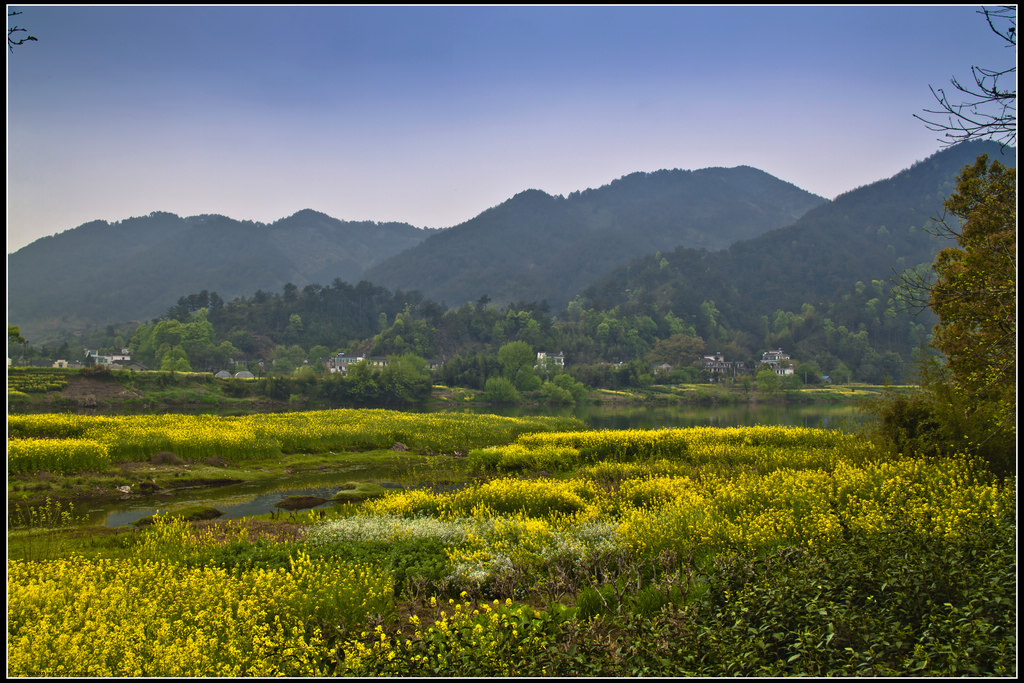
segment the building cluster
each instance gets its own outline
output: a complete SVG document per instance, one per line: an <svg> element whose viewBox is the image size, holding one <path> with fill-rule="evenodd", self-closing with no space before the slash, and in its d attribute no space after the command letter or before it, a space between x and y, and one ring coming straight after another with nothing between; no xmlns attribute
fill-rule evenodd
<svg viewBox="0 0 1024 683"><path fill-rule="evenodd" d="M756 373L760 369L768 368L781 376L794 375L795 365L790 355L779 348L763 352L759 361L753 364L742 361L727 361L721 352L703 356L699 363L699 368L707 373L712 381L718 381L724 378ZM125 348L118 354L100 354L96 349L85 349L85 362L61 360L53 361L53 367L80 367L87 364L92 364L115 368L147 369L131 361L130 349ZM328 373L346 375L350 366L364 361L377 368L387 367L388 359L383 356L368 356L350 353L339 353L334 356L321 359L321 363ZM553 353L541 351L536 354L535 368L546 370L564 369L566 360L563 352ZM246 370L236 373L223 370L214 375L219 378L237 378L250 379L254 376ZM652 369L659 374L672 372L673 367L668 364L661 364ZM430 370L436 370L441 366L441 360L427 360Z"/></svg>
<svg viewBox="0 0 1024 683"><path fill-rule="evenodd" d="M94 365L124 369L147 369L132 361L130 349L122 348L119 353L111 354L100 354L97 349L84 349L84 360L73 360L59 359L52 362L52 368L67 368L82 367L86 365Z"/></svg>
<svg viewBox="0 0 1024 683"><path fill-rule="evenodd" d="M744 361L726 361L721 352L712 355L705 356L701 359L700 368L711 375L712 379L724 377L734 377L752 372ZM778 375L783 376L795 374L795 366L790 356L780 348L764 352L756 365L758 369L766 367L772 370Z"/></svg>
<svg viewBox="0 0 1024 683"><path fill-rule="evenodd" d="M762 354L761 363L762 367L766 365L776 372L780 376L794 375L795 369L794 365L791 361L791 357L780 349L772 351L767 351Z"/></svg>

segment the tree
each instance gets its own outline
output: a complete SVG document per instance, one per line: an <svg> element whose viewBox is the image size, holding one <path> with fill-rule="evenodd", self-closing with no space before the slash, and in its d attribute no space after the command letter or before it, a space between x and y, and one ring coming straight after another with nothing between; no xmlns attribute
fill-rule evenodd
<svg viewBox="0 0 1024 683"><path fill-rule="evenodd" d="M29 41L38 41L36 37L29 35L24 36L26 37L14 38L14 35L18 33L27 33L27 29L15 26L9 24L8 33L8 39L9 51L13 53L13 47L21 45ZM8 18L22 14L22 12L16 11L8 11Z"/></svg>
<svg viewBox="0 0 1024 683"><path fill-rule="evenodd" d="M906 396L886 395L874 405L882 439L898 453L939 454L968 453L982 457L999 475L1016 472L1016 171L982 156L961 171L954 194L947 199L945 208L957 221L936 220L940 231L958 244L940 251L933 266L934 282L903 282L919 301L925 300L939 318L931 344L946 358L922 358L918 364L920 390Z"/></svg>
<svg viewBox="0 0 1024 683"><path fill-rule="evenodd" d="M771 395L776 394L782 387L782 379L775 371L766 367L759 370L755 376L759 392Z"/></svg>
<svg viewBox="0 0 1024 683"><path fill-rule="evenodd" d="M698 359L705 348L705 342L701 337L683 333L677 333L665 339L658 340L651 351L646 356L647 360L653 363L666 363L676 366L689 364Z"/></svg>
<svg viewBox="0 0 1024 683"><path fill-rule="evenodd" d="M519 394L512 382L504 377L497 376L489 378L486 382L483 395L484 400L491 403L504 404L514 404L519 402L520 398Z"/></svg>
<svg viewBox="0 0 1024 683"><path fill-rule="evenodd" d="M164 371L181 372L191 372L192 370L187 353L179 346L174 346L163 354L160 360L160 369Z"/></svg>
<svg viewBox="0 0 1024 683"><path fill-rule="evenodd" d="M384 394L385 400L401 403L412 403L421 402L429 398L432 386L429 368L425 360L414 354L406 354L399 356L391 356L379 377L379 385Z"/></svg>
<svg viewBox="0 0 1024 683"><path fill-rule="evenodd" d="M20 335L20 327L17 325L9 325L9 331L8 344L25 344L26 340Z"/></svg>
<svg viewBox="0 0 1024 683"><path fill-rule="evenodd" d="M940 116L938 120L915 115L931 130L944 133L946 145L973 139L994 139L1006 146L1014 146L1016 139L1016 115L1015 66L1002 69L995 69L971 66L974 85L963 85L954 77L951 82L957 93L965 99L959 102L952 100L943 89L930 88L940 108L934 110L924 110L928 114ZM1003 6L996 9L984 8L977 13L984 15L990 28L1008 47L1012 47L1016 59L1016 6ZM1011 83L1011 88L1004 88L999 79Z"/></svg>
<svg viewBox="0 0 1024 683"><path fill-rule="evenodd" d="M379 374L375 367L369 362L364 360L349 366L345 379L348 396L358 404L372 403L378 400L380 392L378 380Z"/></svg>
<svg viewBox="0 0 1024 683"><path fill-rule="evenodd" d="M985 154L961 173L955 193L944 204L949 213L963 221L959 226L941 222L959 246L942 249L933 266L938 278L930 290L930 305L939 318L932 345L946 355L953 382L971 403L998 401L1003 424L1011 425L1015 412L1016 369L1016 172L997 162L989 163Z"/></svg>
<svg viewBox="0 0 1024 683"><path fill-rule="evenodd" d="M16 344L21 345L22 353L22 357L24 357L26 347L28 342L20 333L20 327L17 325L9 325L8 346L9 347Z"/></svg>
<svg viewBox="0 0 1024 683"><path fill-rule="evenodd" d="M535 359L535 355L531 346L523 341L513 341L502 345L497 352L497 359L502 367L504 376L514 382L520 370L524 368L532 368Z"/></svg>

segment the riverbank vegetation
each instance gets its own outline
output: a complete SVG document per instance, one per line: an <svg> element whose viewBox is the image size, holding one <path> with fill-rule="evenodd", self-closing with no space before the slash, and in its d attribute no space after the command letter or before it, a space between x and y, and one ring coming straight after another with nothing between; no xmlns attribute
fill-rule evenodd
<svg viewBox="0 0 1024 683"><path fill-rule="evenodd" d="M37 368L9 367L8 372L8 413L13 414L52 413L112 414L166 412L202 412L226 415L262 412L364 407L454 410L517 406L547 406L552 408L592 405L731 405L766 403L856 403L888 391L905 392L913 387L855 383L762 388L750 383L653 383L643 387L619 389L588 388L565 374L559 374L530 391L519 391L512 382L495 376L490 390L433 383L425 394L421 387L415 402L384 396L379 384L363 385L363 397L357 400L345 392L346 381L340 376L271 377L258 379L219 379L208 373L136 371L101 368Z"/></svg>
<svg viewBox="0 0 1024 683"><path fill-rule="evenodd" d="M896 457L860 433L782 427L592 430L572 421L460 415L419 415L359 410L225 418L173 417L9 416L9 430L16 439L104 439L113 468L163 448L191 464L210 457L248 462L237 436L250 430L265 462L292 452L334 450L334 458L386 456L398 442L438 468L460 473L458 487L401 489L276 521L187 522L175 515L158 515L147 528L92 534L64 504L24 518L25 528L9 529L9 673L13 675L169 676L250 675L632 676L637 675L1015 675L1015 478L994 475L983 461L966 456Z"/></svg>

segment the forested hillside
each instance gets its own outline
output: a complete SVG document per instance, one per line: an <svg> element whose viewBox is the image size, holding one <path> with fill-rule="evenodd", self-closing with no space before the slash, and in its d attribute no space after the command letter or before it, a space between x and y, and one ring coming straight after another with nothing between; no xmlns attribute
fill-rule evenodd
<svg viewBox="0 0 1024 683"><path fill-rule="evenodd" d="M399 254L366 271L365 279L390 288L415 289L432 299L454 307L486 296L498 303L547 300L555 309L566 305L573 295L609 270L641 255L682 246L715 250L789 224L825 200L754 168L707 168L695 171L669 170L628 175L600 188L571 193L568 197L552 196L538 190L525 191L463 224L434 235L416 247Z"/></svg>
<svg viewBox="0 0 1024 683"><path fill-rule="evenodd" d="M35 242L8 256L8 317L33 338L53 336L57 332L153 318L167 310L182 293L209 290L227 298L249 295L260 289L278 291L288 282L299 286L341 278L354 283L368 266L419 242L431 232L405 224L343 221L306 209L269 225L214 215L183 217L161 211L112 223L98 220Z"/></svg>

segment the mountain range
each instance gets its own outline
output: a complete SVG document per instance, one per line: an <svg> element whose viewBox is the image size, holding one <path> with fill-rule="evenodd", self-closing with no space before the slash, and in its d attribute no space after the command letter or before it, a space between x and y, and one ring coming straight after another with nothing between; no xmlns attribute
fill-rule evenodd
<svg viewBox="0 0 1024 683"><path fill-rule="evenodd" d="M1013 166L1016 151L980 141L947 148L893 176L828 201L750 166L630 174L601 187L559 196L529 189L455 227L431 231L400 223L346 222L309 209L267 225L214 215L183 217L161 212L111 223L98 220L35 242L8 256L8 316L34 344L70 331L159 317L183 295L208 290L227 300L262 290L279 291L287 282L297 286L366 280L391 289L418 290L428 298L453 307L485 297L496 303L544 300L559 308L578 295L594 305L620 305L644 297L683 309L710 297L736 312L801 305L866 278L888 277L894 269L931 261L940 246L923 229L940 212L961 168L982 153Z"/></svg>
<svg viewBox="0 0 1024 683"><path fill-rule="evenodd" d="M417 289L429 298L455 307L485 295L496 303L546 300L554 307L563 307L573 295L610 269L643 255L680 246L717 250L791 223L826 200L754 168L742 166L734 168L710 168L696 171L670 170L628 175L600 188L573 193L566 197L552 196L538 190L528 190L462 224L446 230L366 270L365 278L390 289Z"/></svg>

